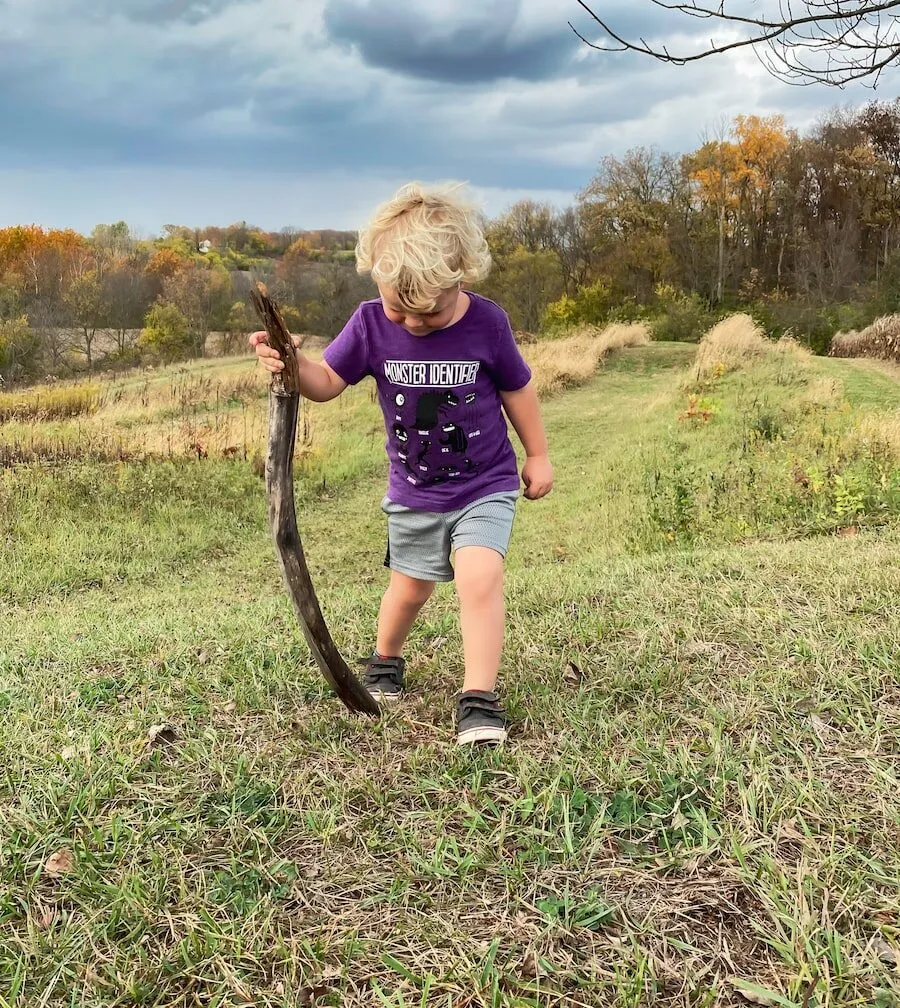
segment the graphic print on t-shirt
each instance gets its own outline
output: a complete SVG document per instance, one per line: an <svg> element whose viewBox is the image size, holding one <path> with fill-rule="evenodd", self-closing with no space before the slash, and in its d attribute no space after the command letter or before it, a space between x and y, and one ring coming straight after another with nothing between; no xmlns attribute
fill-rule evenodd
<svg viewBox="0 0 900 1008"><path fill-rule="evenodd" d="M470 439L481 434L475 427L476 412L472 407L476 400L475 392L466 394L460 386L474 385L480 369L480 361L447 361L431 362L390 360L384 362L384 377L394 385L409 389L422 389L422 392L398 392L392 401L397 411L391 429L397 454L407 473L406 480L415 486L429 486L457 479L476 471L476 466L467 455Z"/></svg>

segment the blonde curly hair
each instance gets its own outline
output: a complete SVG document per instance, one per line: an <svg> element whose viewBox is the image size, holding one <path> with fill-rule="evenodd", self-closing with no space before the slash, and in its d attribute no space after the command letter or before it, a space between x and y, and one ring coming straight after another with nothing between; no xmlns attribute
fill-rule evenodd
<svg viewBox="0 0 900 1008"><path fill-rule="evenodd" d="M411 312L425 314L433 312L442 291L462 284L472 284L486 277L491 267L491 256L483 233L480 212L462 193L463 183L453 183L432 187L413 182L404 186L388 201L379 206L366 228L361 231L356 249L357 269L361 274L370 273L376 284L394 289L403 308Z"/></svg>

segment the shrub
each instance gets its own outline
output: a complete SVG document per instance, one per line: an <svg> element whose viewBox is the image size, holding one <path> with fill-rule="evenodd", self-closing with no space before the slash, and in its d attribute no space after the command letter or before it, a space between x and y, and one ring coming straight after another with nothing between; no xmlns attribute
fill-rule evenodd
<svg viewBox="0 0 900 1008"><path fill-rule="evenodd" d="M557 333L562 330L569 328L577 324L579 320L578 313L578 305L576 299L564 293L561 298L549 304L542 315L541 330L551 333Z"/></svg>
<svg viewBox="0 0 900 1008"><path fill-rule="evenodd" d="M176 305L169 302L158 302L152 306L145 319L145 326L140 335L138 342L141 351L162 362L169 362L186 358L190 355L194 344L191 335L188 320Z"/></svg>
<svg viewBox="0 0 900 1008"><path fill-rule="evenodd" d="M581 288L577 291L576 302L578 309L578 322L593 325L602 325L607 322L613 307L613 297L610 287L601 279L591 284Z"/></svg>
<svg viewBox="0 0 900 1008"><path fill-rule="evenodd" d="M0 322L0 386L5 383L11 384L31 376L37 371L40 357L40 344L36 336L30 329L27 317L22 316Z"/></svg>
<svg viewBox="0 0 900 1008"><path fill-rule="evenodd" d="M603 280L599 280L579 289L574 297L564 294L557 300L549 304L542 315L541 330L556 332L581 324L598 326L604 324L608 321L613 310L613 299L610 287Z"/></svg>
<svg viewBox="0 0 900 1008"><path fill-rule="evenodd" d="M638 302L636 298L629 296L620 301L610 312L609 319L610 323L628 323L643 322L653 318L653 310L646 305Z"/></svg>
<svg viewBox="0 0 900 1008"><path fill-rule="evenodd" d="M900 313L876 319L871 325L861 331L839 332L832 339L829 354L836 357L865 357L892 360L900 362Z"/></svg>
<svg viewBox="0 0 900 1008"><path fill-rule="evenodd" d="M852 317L855 313L849 309L841 310L836 306L830 309L805 303L788 297L773 295L754 302L747 310L757 323L771 335L777 337L790 333L817 354L825 353L836 329L840 327L841 317Z"/></svg>
<svg viewBox="0 0 900 1008"><path fill-rule="evenodd" d="M659 285L656 289L655 294L660 313L652 324L653 339L663 341L698 342L704 333L715 320L715 316L701 297L697 293L686 294L669 285Z"/></svg>

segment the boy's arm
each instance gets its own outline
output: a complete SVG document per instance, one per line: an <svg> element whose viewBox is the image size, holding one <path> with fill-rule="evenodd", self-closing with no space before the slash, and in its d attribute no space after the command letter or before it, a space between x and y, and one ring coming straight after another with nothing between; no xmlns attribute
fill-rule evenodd
<svg viewBox="0 0 900 1008"><path fill-rule="evenodd" d="M298 348L296 354L299 372L299 392L306 398L316 402L326 402L339 396L348 386L326 362L318 363L307 358ZM272 374L284 369L284 364L276 351L268 345L265 331L252 333L249 340L250 345L254 348L260 364ZM292 341L299 344L299 337L292 336Z"/></svg>
<svg viewBox="0 0 900 1008"><path fill-rule="evenodd" d="M548 494L553 486L553 470L549 458L549 448L541 416L537 393L531 381L522 388L513 392L501 391L500 395L504 409L524 448L527 456L522 472L522 478L526 488L525 495L527 499L536 500Z"/></svg>
<svg viewBox="0 0 900 1008"><path fill-rule="evenodd" d="M297 355L299 374L299 388L302 395L315 402L327 402L339 396L349 385L325 362L317 363L306 357L298 350Z"/></svg>

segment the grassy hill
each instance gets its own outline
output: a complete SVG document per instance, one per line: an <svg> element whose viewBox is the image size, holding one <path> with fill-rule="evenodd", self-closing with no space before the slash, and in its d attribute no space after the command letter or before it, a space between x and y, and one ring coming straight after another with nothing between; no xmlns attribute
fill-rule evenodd
<svg viewBox="0 0 900 1008"><path fill-rule="evenodd" d="M351 718L322 686L283 595L266 525L263 485L252 464L262 448L265 389L247 361L208 362L118 380L95 390L87 412L51 420L37 408L0 426L8 458L43 458L0 471L0 1006L405 1006L900 1005L900 780L900 443L900 384L889 370L784 352L717 360L698 370L694 347L660 344L621 351L585 384L548 398L545 409L559 481L550 499L521 507L508 573L509 632L503 687L514 720L513 743L502 752L460 753L451 744L451 701L462 675L452 589L440 590L412 635L410 697L377 724ZM368 653L383 580L382 431L368 386L308 413L297 462L299 521L326 617L347 658ZM547 388L569 384L560 347Z"/></svg>

